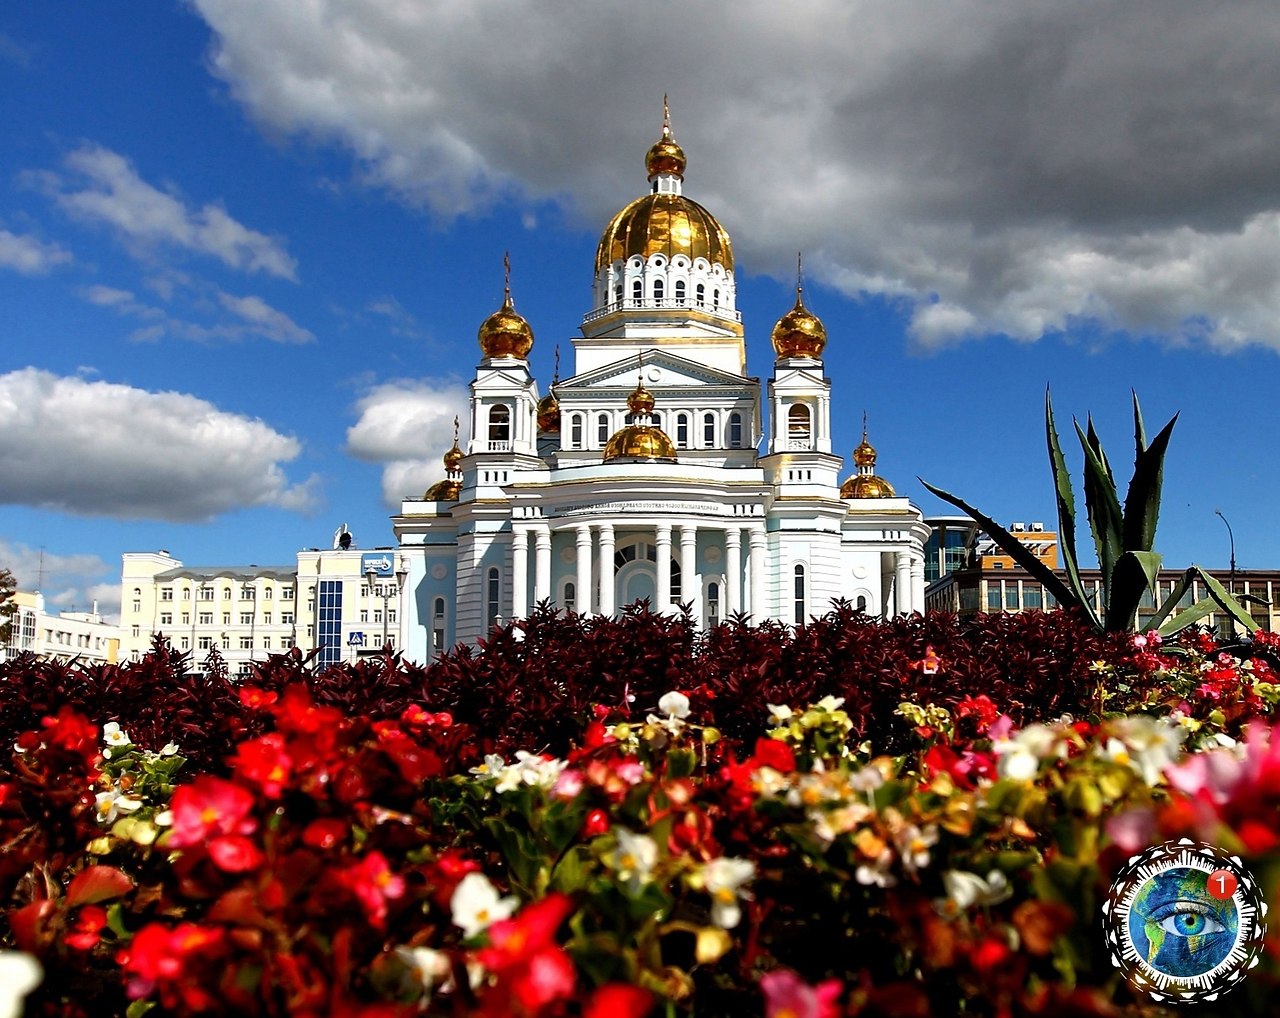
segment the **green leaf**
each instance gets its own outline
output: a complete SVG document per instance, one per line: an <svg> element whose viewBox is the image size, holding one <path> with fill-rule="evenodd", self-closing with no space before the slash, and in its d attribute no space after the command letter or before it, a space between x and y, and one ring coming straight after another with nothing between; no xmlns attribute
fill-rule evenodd
<svg viewBox="0 0 1280 1018"><path fill-rule="evenodd" d="M1147 446L1145 427L1137 395L1135 390L1130 390L1133 400L1135 447L1135 461L1141 457Z"/></svg>
<svg viewBox="0 0 1280 1018"><path fill-rule="evenodd" d="M1167 621L1155 627L1160 636L1169 636L1199 622L1213 613L1216 606L1212 598L1205 597ZM1171 596L1170 601L1174 600Z"/></svg>
<svg viewBox="0 0 1280 1018"><path fill-rule="evenodd" d="M1064 607L1084 606L1096 623L1096 617L1085 602L1019 540L992 519L959 498L918 478L930 492L960 509L974 519L993 540L1022 567L1035 576Z"/></svg>
<svg viewBox="0 0 1280 1018"><path fill-rule="evenodd" d="M1191 587L1194 571L1187 568L1176 584L1170 596L1166 599L1150 622L1150 626L1155 629L1162 635L1177 631L1192 623L1186 623L1176 629L1166 629L1166 620L1176 607L1179 602Z"/></svg>
<svg viewBox="0 0 1280 1018"><path fill-rule="evenodd" d="M1134 629L1137 612L1143 593L1148 589L1155 591L1162 558L1158 553L1147 551L1125 551L1116 563L1110 597L1106 605L1105 618L1107 632L1124 632Z"/></svg>
<svg viewBox="0 0 1280 1018"><path fill-rule="evenodd" d="M135 886L133 880L121 870L113 867L99 865L86 868L76 875L68 886L66 894L67 905L74 907L100 902L123 896Z"/></svg>
<svg viewBox="0 0 1280 1018"><path fill-rule="evenodd" d="M1123 537L1124 521L1114 480L1090 416L1087 435L1077 422L1073 422L1084 453L1084 488L1087 511L1101 570L1104 604L1111 604L1111 586L1117 561L1124 552Z"/></svg>
<svg viewBox="0 0 1280 1018"><path fill-rule="evenodd" d="M1229 614L1249 632L1255 632L1259 627L1244 606L1213 577L1196 564L1190 567L1204 584L1211 599L1216 602L1221 609Z"/></svg>
<svg viewBox="0 0 1280 1018"><path fill-rule="evenodd" d="M133 1000L126 1009L126 1018L140 1018L156 1007L157 1003L152 1000L144 999Z"/></svg>
<svg viewBox="0 0 1280 1018"><path fill-rule="evenodd" d="M1072 596L1065 601L1060 596L1058 601L1083 609L1096 628L1102 628L1093 607L1092 598L1088 596L1079 575L1075 529L1076 518L1072 485L1054 422L1050 393L1047 387L1046 392L1046 439L1055 488L1059 525L1059 546L1065 572Z"/></svg>
<svg viewBox="0 0 1280 1018"><path fill-rule="evenodd" d="M1129 485L1124 508L1124 548L1134 551L1151 551L1157 527L1162 488L1164 459L1174 426L1178 418L1176 413L1151 443L1136 456L1134 472Z"/></svg>

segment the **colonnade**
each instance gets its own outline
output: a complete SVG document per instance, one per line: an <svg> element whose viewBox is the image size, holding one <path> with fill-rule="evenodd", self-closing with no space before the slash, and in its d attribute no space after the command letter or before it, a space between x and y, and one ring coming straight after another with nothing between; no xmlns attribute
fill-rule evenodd
<svg viewBox="0 0 1280 1018"><path fill-rule="evenodd" d="M702 613L702 591L697 564L697 534L710 532L722 535L724 546L724 611L726 615L748 610L760 621L767 616L765 585L767 545L763 521L751 525L679 523L660 522L647 527L624 526L628 537L651 535L656 553L655 611L670 612L672 582L671 571L673 536L678 550L682 585L681 600L693 603L696 616ZM558 526L556 531L573 533L576 555L576 609L583 613L614 614L617 608L614 563L617 540L613 522L584 522ZM528 615L530 545L534 549L533 596L534 603L553 598L551 567L552 529L548 523L512 524L512 617Z"/></svg>

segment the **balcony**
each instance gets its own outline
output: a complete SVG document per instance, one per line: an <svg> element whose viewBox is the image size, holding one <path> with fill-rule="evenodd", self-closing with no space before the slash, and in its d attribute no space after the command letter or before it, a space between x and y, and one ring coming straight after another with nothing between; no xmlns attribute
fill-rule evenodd
<svg viewBox="0 0 1280 1018"><path fill-rule="evenodd" d="M741 315L738 311L704 302L699 302L684 298L628 298L613 302L588 313L583 318L584 325L620 311L635 310L679 310L696 311L730 322L741 323Z"/></svg>

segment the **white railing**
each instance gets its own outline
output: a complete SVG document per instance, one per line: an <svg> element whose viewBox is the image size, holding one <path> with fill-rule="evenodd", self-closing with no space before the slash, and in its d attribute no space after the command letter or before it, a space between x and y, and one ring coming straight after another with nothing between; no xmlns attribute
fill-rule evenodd
<svg viewBox="0 0 1280 1018"><path fill-rule="evenodd" d="M512 448L512 441L504 441L490 440L488 443L488 451L493 452L510 452Z"/></svg>
<svg viewBox="0 0 1280 1018"><path fill-rule="evenodd" d="M741 313L736 310L686 298L627 298L606 305L587 313L582 320L584 325L605 316L623 310L660 310L664 309L683 310L696 310L728 321L741 322Z"/></svg>

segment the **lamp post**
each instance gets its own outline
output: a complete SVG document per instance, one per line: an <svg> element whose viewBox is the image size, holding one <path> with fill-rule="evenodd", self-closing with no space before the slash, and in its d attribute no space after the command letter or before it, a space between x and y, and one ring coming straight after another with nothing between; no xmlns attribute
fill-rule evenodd
<svg viewBox="0 0 1280 1018"><path fill-rule="evenodd" d="M370 565L365 573L371 596L380 596L383 604L382 613L383 630L382 635L382 647L386 648L389 636L389 617L388 607L392 595L389 584L382 587L380 593L375 594L375 582L379 577L378 571ZM399 592L403 586L407 573L403 560L399 560L395 573L397 602L399 599Z"/></svg>
<svg viewBox="0 0 1280 1018"><path fill-rule="evenodd" d="M1231 526L1225 516L1220 509L1214 509L1215 515L1221 518L1228 531L1230 548L1230 567L1228 591L1234 594L1234 580L1236 569L1236 562L1234 544L1234 538Z"/></svg>

